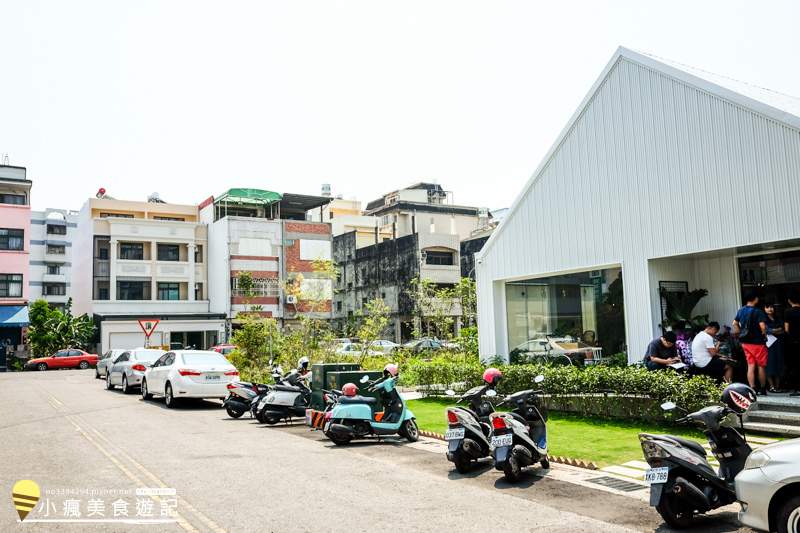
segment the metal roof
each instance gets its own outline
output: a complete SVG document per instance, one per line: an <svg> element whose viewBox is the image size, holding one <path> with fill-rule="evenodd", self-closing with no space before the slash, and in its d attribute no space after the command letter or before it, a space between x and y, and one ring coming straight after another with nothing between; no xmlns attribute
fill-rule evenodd
<svg viewBox="0 0 800 533"><path fill-rule="evenodd" d="M285 193L280 201L280 206L281 212L288 211L303 211L303 212L326 205L335 199L332 197L311 196L289 193Z"/></svg>

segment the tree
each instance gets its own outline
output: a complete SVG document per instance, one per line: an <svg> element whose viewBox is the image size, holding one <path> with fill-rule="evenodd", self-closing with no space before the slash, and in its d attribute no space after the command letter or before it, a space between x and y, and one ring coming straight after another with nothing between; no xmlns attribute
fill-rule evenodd
<svg viewBox="0 0 800 533"><path fill-rule="evenodd" d="M60 341L55 332L47 327L48 320L58 312L51 309L49 304L45 299L40 299L31 304L29 315L29 320L28 341L31 347L32 356L35 358L40 357L46 357L54 353L60 349Z"/></svg>
<svg viewBox="0 0 800 533"><path fill-rule="evenodd" d="M477 310L476 283L474 279L470 278L462 278L459 284L457 284L454 290L454 296L460 301L462 312L463 326L468 327L477 326Z"/></svg>
<svg viewBox="0 0 800 533"><path fill-rule="evenodd" d="M420 279L418 277L411 280L411 286L409 293L415 304L415 314L419 319L421 328L424 324L426 336L431 336L431 325L435 330L440 338L449 338L451 334L451 329L453 322L452 311L457 301L455 297L455 289L439 286L429 279ZM419 337L421 332L415 330L414 335Z"/></svg>
<svg viewBox="0 0 800 533"><path fill-rule="evenodd" d="M379 338L387 324L390 310L382 298L376 298L364 304L368 312L359 311L359 316L363 317L364 321L358 330L358 336L362 345L362 351L357 362L360 363L368 352L373 342Z"/></svg>
<svg viewBox="0 0 800 533"><path fill-rule="evenodd" d="M93 346L97 330L92 319L86 313L76 317L71 314L72 299L70 298L67 303L63 315L58 309L50 310L48 302L41 299L32 304L29 316L30 324L28 335L34 357L43 357L51 355L60 349L75 348L87 351Z"/></svg>
<svg viewBox="0 0 800 533"><path fill-rule="evenodd" d="M238 313L237 318L243 322L233 333L230 341L239 348L233 352L231 359L233 363L243 374L242 380L246 377L251 380L262 382L269 374L268 362L271 357L278 361L278 355L281 351L281 337L275 318L263 318L257 315Z"/></svg>
<svg viewBox="0 0 800 533"><path fill-rule="evenodd" d="M246 270L238 272L237 283L237 289L242 290L246 299L244 301L245 310L260 311L264 308L260 305L249 305L249 299L254 298L259 296L257 292L255 292L255 283L251 276L251 272Z"/></svg>

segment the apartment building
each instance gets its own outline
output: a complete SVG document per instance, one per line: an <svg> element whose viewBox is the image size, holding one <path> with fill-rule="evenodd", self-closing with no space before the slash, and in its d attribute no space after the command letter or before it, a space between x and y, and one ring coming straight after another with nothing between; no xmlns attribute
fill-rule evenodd
<svg viewBox="0 0 800 533"><path fill-rule="evenodd" d="M314 281L312 260L331 260L332 239L330 223L307 221L306 212L318 213L333 199L326 197L281 193L257 189L236 188L229 190L217 197L210 197L199 205L200 221L209 226L209 244L211 252L208 266L210 278L214 280L209 293L211 311L225 316L229 326L228 333L238 324L237 314L248 313L277 319L280 327L297 322L298 313L314 312L316 318L330 319L332 283ZM330 297L317 309L309 309L306 303L287 297L284 287L286 281L303 274L302 291L320 290ZM239 286L239 274L243 271L249 271L255 287L247 291Z"/></svg>
<svg viewBox="0 0 800 533"><path fill-rule="evenodd" d="M23 350L29 324L27 308L29 293L28 295L30 240L30 191L33 183L26 178L26 168L6 165L0 165L0 370L6 370L6 356L9 350Z"/></svg>
<svg viewBox="0 0 800 533"><path fill-rule="evenodd" d="M101 191L96 198L89 198L77 215L77 233L73 248L73 304L75 313L90 313L100 328L100 350L145 346L145 335L139 320L156 325L148 343L164 348L190 346L202 349L216 345L225 334L225 316L209 312L208 253L207 225L198 222L198 206L163 203L154 195L144 202L118 200L108 197Z"/></svg>
<svg viewBox="0 0 800 533"><path fill-rule="evenodd" d="M59 209L47 209L43 211L31 211L31 224L29 297L31 302L44 298L53 309L65 310L66 303L72 295L72 254L73 244L77 231L77 212Z"/></svg>

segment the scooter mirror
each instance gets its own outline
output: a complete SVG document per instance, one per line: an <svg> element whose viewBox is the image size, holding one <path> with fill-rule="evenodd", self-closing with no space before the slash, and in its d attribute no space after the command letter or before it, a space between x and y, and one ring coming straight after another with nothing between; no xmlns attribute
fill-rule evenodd
<svg viewBox="0 0 800 533"><path fill-rule="evenodd" d="M676 408L676 404L675 404L672 402L668 402L661 404L661 408L665 410L671 410L675 408Z"/></svg>
<svg viewBox="0 0 800 533"><path fill-rule="evenodd" d="M543 381L544 381L544 376L540 374L541 375L536 376L535 380L535 383L539 383Z"/></svg>
<svg viewBox="0 0 800 533"><path fill-rule="evenodd" d="M445 391L445 394L449 396L453 396L455 395L455 391L449 389Z"/></svg>
<svg viewBox="0 0 800 533"><path fill-rule="evenodd" d="M492 397L497 395L497 393L495 390L491 389L486 392L486 396Z"/></svg>
<svg viewBox="0 0 800 533"><path fill-rule="evenodd" d="M363 383L367 383L365 382L369 381L369 376L365 375L361 378L360 382Z"/></svg>

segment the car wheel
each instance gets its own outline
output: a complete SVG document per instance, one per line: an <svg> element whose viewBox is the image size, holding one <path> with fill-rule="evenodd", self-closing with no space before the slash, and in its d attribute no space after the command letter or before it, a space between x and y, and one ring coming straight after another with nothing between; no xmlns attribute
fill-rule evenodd
<svg viewBox="0 0 800 533"><path fill-rule="evenodd" d="M152 399L153 396L148 391L146 379L142 379L141 391L142 399L144 400L148 400Z"/></svg>
<svg viewBox="0 0 800 533"><path fill-rule="evenodd" d="M126 375L123 375L121 390L123 394L130 394L132 391L128 384L128 380Z"/></svg>
<svg viewBox="0 0 800 533"><path fill-rule="evenodd" d="M800 532L800 496L795 496L782 504L777 513L777 529L778 533L796 533Z"/></svg>
<svg viewBox="0 0 800 533"><path fill-rule="evenodd" d="M79 369L84 370L88 368L90 366L88 361L81 361L78 366Z"/></svg>
<svg viewBox="0 0 800 533"><path fill-rule="evenodd" d="M45 371L48 369L48 365L44 363L39 363L38 365L37 363L36 369L40 371Z"/></svg>
<svg viewBox="0 0 800 533"><path fill-rule="evenodd" d="M401 427L402 434L408 441L413 442L417 442L419 439L419 430L417 425L414 419L410 419L405 421Z"/></svg>
<svg viewBox="0 0 800 533"><path fill-rule="evenodd" d="M471 467L471 460L469 456L463 449L459 448L453 452L453 462L457 470L461 474L466 474L470 471Z"/></svg>
<svg viewBox="0 0 800 533"><path fill-rule="evenodd" d="M521 480L522 476L522 469L517 459L512 455L510 455L503 465L504 474L507 480L512 483L515 483Z"/></svg>
<svg viewBox="0 0 800 533"><path fill-rule="evenodd" d="M107 390L112 390L116 387L111 383L111 379L110 372L107 372L106 375L106 386Z"/></svg>
<svg viewBox="0 0 800 533"><path fill-rule="evenodd" d="M176 407L176 401L173 395L173 390L171 384L167 382L165 389L165 399L167 408L172 408Z"/></svg>

